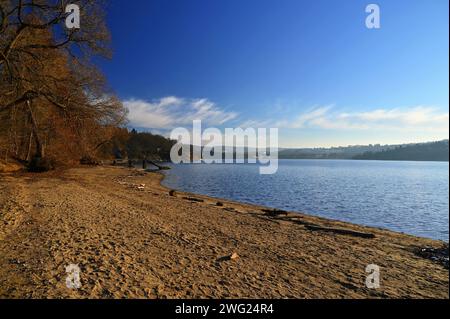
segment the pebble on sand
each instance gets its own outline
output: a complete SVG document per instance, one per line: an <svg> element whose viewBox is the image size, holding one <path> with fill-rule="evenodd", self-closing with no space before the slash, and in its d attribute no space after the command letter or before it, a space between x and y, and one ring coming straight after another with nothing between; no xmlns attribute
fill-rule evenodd
<svg viewBox="0 0 450 319"><path fill-rule="evenodd" d="M235 260L239 258L239 255L235 252L229 256L230 261L231 260Z"/></svg>

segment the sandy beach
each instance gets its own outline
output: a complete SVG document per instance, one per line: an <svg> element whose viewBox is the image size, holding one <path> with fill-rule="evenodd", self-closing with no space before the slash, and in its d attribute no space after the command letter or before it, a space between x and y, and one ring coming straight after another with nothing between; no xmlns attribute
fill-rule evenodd
<svg viewBox="0 0 450 319"><path fill-rule="evenodd" d="M159 184L163 175L131 169L111 167L79 168L36 175L24 173L0 174L0 298L449 298L449 273L441 264L417 256L413 251L420 247L441 247L442 242L376 229L327 220L296 213L271 212L261 207L178 192L171 192ZM66 285L66 267L72 263L81 268L81 289L69 289ZM369 263L380 266L380 289L366 288L366 267Z"/></svg>

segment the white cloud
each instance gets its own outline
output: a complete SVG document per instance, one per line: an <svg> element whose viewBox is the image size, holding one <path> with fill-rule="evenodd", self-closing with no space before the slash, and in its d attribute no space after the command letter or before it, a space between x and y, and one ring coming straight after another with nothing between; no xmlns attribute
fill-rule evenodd
<svg viewBox="0 0 450 319"><path fill-rule="evenodd" d="M225 111L212 102L207 99L187 99L170 96L159 99L150 101L138 99L130 99L123 102L125 107L130 111L128 117L132 126L141 128L167 130L177 127L192 125L192 120L201 120L208 126L221 125L237 117L238 113Z"/></svg>
<svg viewBox="0 0 450 319"><path fill-rule="evenodd" d="M449 114L447 113L440 113L436 108L420 106L408 109L401 109L397 108L388 110L384 109L378 109L373 111L350 114L348 113L341 114L341 118L350 120L363 121L369 123L373 123L386 124L390 123L401 124L407 126L425 125L426 126L436 126L441 127L446 124L448 124Z"/></svg>
<svg viewBox="0 0 450 319"><path fill-rule="evenodd" d="M301 114L297 116L292 120L282 121L278 122L278 126L286 126L292 128L303 128L308 126L313 123L325 118L325 117L332 107L333 106L325 106L323 107L319 107L312 109L309 111Z"/></svg>
<svg viewBox="0 0 450 319"><path fill-rule="evenodd" d="M203 120L204 127L221 126L233 120L233 127L239 126L245 128L274 127L296 129L314 129L352 131L383 132L394 132L436 133L449 135L449 113L439 108L426 106L419 106L407 108L382 108L361 112L345 112L332 105L314 107L296 115L284 118L242 118L235 112L225 110L208 99L188 99L171 96L149 101L138 99L130 99L123 102L128 109L130 122L133 127L151 129L156 132L166 132L176 127L191 127L193 120Z"/></svg>
<svg viewBox="0 0 450 319"><path fill-rule="evenodd" d="M292 128L316 128L327 129L350 130L370 130L415 131L449 132L449 113L441 111L438 108L421 106L409 108L380 109L364 112L341 112L330 106L313 108L306 112L302 113L290 120L284 120L276 122L277 127Z"/></svg>

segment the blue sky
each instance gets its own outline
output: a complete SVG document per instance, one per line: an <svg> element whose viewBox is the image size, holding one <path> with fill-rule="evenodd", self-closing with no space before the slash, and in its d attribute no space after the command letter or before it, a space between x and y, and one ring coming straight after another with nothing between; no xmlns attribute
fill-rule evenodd
<svg viewBox="0 0 450 319"><path fill-rule="evenodd" d="M226 127L278 127L280 131L280 146L285 147L333 146L355 144L415 142L448 138L449 85L448 0L398 0L376 1L381 10L381 29L367 29L365 8L372 1L348 0L281 0L151 0L115 1L109 4L108 19L113 38L114 58L101 64L111 86L130 110L130 126L163 133L175 127L192 125L192 119L202 119L205 126Z"/></svg>

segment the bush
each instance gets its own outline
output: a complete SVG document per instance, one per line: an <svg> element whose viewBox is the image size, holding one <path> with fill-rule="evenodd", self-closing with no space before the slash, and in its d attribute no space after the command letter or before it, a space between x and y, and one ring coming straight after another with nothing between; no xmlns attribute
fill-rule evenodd
<svg viewBox="0 0 450 319"><path fill-rule="evenodd" d="M83 165L88 165L97 166L102 164L96 159L90 156L85 156L80 159L80 164Z"/></svg>
<svg viewBox="0 0 450 319"><path fill-rule="evenodd" d="M35 173L45 172L53 170L55 169L54 161L48 158L34 157L29 164L28 169L31 172L37 172Z"/></svg>

